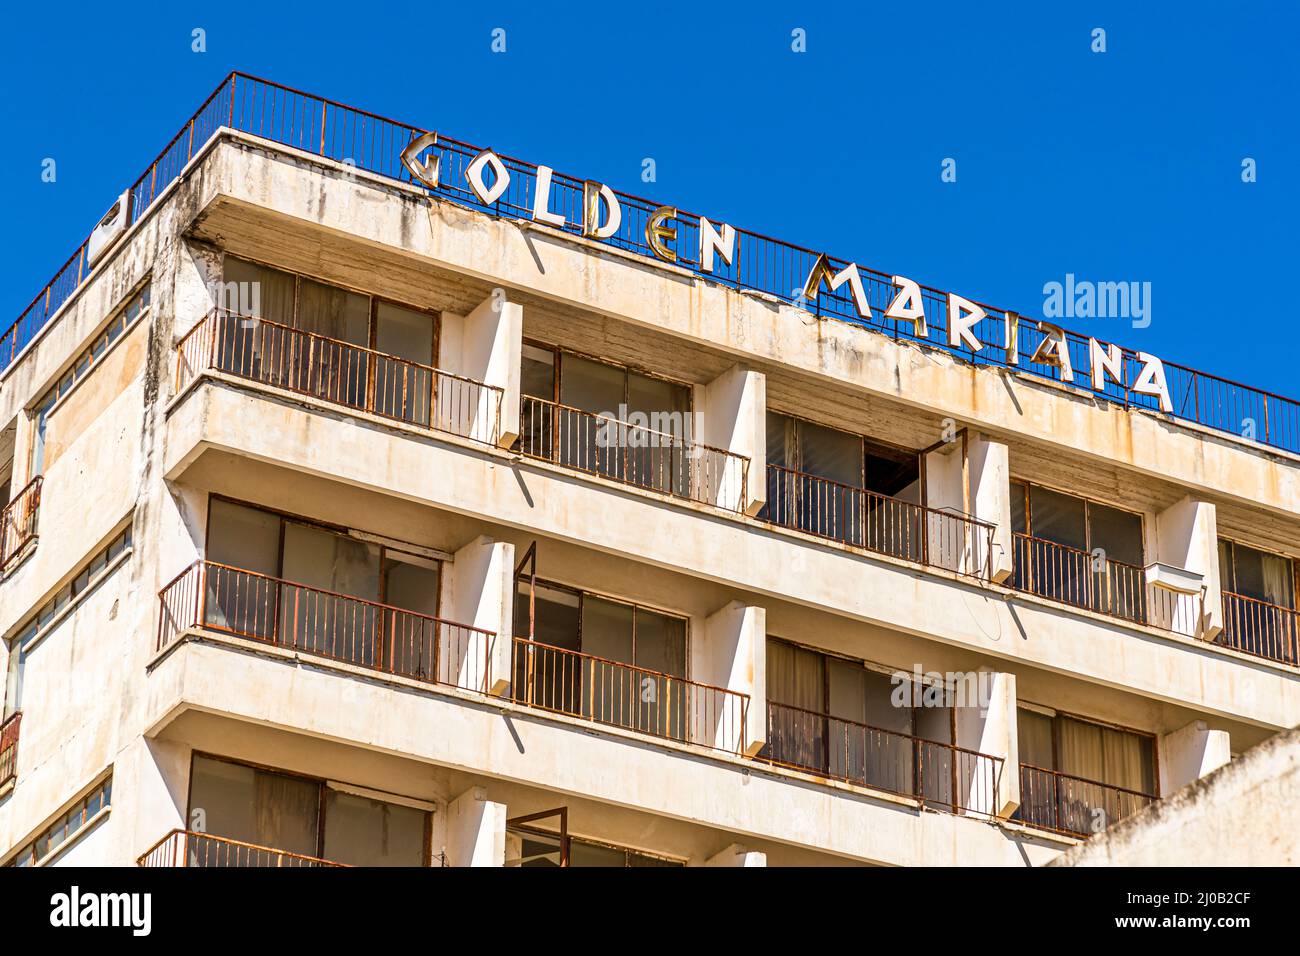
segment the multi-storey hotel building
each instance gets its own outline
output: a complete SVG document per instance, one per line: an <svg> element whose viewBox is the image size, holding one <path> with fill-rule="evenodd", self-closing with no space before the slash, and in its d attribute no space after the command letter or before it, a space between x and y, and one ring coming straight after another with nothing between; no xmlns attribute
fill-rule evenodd
<svg viewBox="0 0 1300 956"><path fill-rule="evenodd" d="M0 747L0 863L148 865L1040 865L1299 721L1300 414L1294 402L836 258L653 203L238 73L226 78L0 341L0 460L5 462L0 630L6 679Z"/></svg>

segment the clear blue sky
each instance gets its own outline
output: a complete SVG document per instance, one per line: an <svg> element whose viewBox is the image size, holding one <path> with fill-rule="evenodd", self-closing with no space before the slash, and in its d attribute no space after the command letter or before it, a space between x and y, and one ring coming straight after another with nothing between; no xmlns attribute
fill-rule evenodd
<svg viewBox="0 0 1300 956"><path fill-rule="evenodd" d="M1124 319L1070 319L1073 329L1296 397L1296 312L1286 298L1297 272L1296 212L1300 204L1300 89L1295 52L1300 6L1292 2L1202 3L845 4L842 12L802 3L494 4L230 3L185 12L182 5L9 6L0 44L7 233L0 324L7 325L50 278L120 191L131 182L232 67L569 172L1030 315L1041 315L1044 283L1065 278L1152 283L1151 325L1137 330ZM491 53L491 30L506 30L506 53ZM42 160L57 160L57 182L41 182ZM1106 53L1091 52L1093 28L1106 29ZM1241 162L1257 161L1258 182L1242 183ZM957 182L941 182L943 159L956 159ZM656 160L657 182L640 181L645 157ZM206 53L190 50L195 27L206 30ZM806 53L790 49L795 28L806 30Z"/></svg>

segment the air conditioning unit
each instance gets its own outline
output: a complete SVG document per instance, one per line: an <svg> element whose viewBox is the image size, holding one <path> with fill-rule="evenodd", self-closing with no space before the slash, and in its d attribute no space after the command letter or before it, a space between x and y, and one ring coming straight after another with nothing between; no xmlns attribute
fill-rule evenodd
<svg viewBox="0 0 1300 956"><path fill-rule="evenodd" d="M100 221L91 234L87 244L87 265L92 264L113 246L126 230L130 200L130 189L121 194L118 199Z"/></svg>

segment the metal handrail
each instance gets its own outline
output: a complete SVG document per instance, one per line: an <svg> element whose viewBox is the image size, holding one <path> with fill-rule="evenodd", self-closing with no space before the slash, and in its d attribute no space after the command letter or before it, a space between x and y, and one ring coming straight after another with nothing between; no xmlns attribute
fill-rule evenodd
<svg viewBox="0 0 1300 956"><path fill-rule="evenodd" d="M481 665L483 678L467 688L459 680L452 682L464 689L486 692L491 688L490 664L492 643L498 636L496 632L339 592L311 586L205 559L197 559L159 591L160 613L156 651L162 651L187 629L198 628L292 648L300 652L376 671L436 683L449 683L442 679L443 669L466 662L472 638L477 637L483 644ZM411 674L392 666L392 659L398 656L396 646L389 649L389 666L302 646L296 630L291 641L287 641L281 631L282 596L285 590L308 593L372 609L378 615L390 615L419 622L432 628L430 655L426 666ZM213 570L256 580L268 586L260 611L270 611L270 616L254 621L269 624L271 634L232 627L208 619L208 573ZM466 648L466 656L444 658L442 635L451 631ZM376 638L377 658L383 659L384 641L378 631L369 637ZM328 631L323 637L336 641L342 635ZM193 592L188 592L186 578L193 576ZM174 614L173 605L180 605Z"/></svg>
<svg viewBox="0 0 1300 956"><path fill-rule="evenodd" d="M282 867L287 860L290 866L297 864L311 867L346 868L350 865L311 856L198 831L176 828L171 831L138 857L136 861L138 867L186 867L190 865L188 851L191 841L211 843L230 848L237 853L241 852L266 854L277 860L275 867Z"/></svg>
<svg viewBox="0 0 1300 956"><path fill-rule="evenodd" d="M500 434L504 389L463 375L328 336L219 307L211 310L178 340L175 383L176 394L204 372L214 370L262 384L285 389L333 404L363 411L435 431L446 432L494 444ZM282 366L258 372L235 365L235 348L229 356L219 349L223 322L251 323L289 339L306 340L306 363L301 355L291 357L276 349ZM338 389L305 387L290 381L267 381L284 373L291 378L301 376L314 381L313 357L319 352L310 343L322 343L323 347L359 357L354 384L364 384L364 397L359 401L351 400ZM411 371L416 377L427 376L429 385L422 416L406 410L406 400L416 394L403 391L400 411L382 409L375 383L380 368L392 366ZM487 436L480 434L470 408L479 402L471 395L453 396L452 404L462 404L465 421L443 423L442 397L451 382L479 392L490 401L492 418ZM321 369L337 374L327 361L317 358ZM195 343L195 335L206 334L208 340Z"/></svg>
<svg viewBox="0 0 1300 956"><path fill-rule="evenodd" d="M984 577L991 575L993 542L996 531L996 525L955 508L936 508L768 462L769 493L765 511L767 520L774 525L802 531L873 551L918 561L927 565ZM965 526L961 533L975 566L968 569L950 567L931 556L931 517ZM837 514L814 513L812 522L801 522L800 489L804 483L827 486L845 502L851 497L861 501L860 514L854 519L845 507ZM901 509L917 522L917 527L904 527L897 522L881 531L881 524L869 522L870 504ZM773 476L779 487L795 482L794 502L774 501L770 492ZM845 526L837 535L802 524L841 524ZM856 540L850 540L850 520ZM940 541L939 550L948 552ZM795 511L793 518L786 512Z"/></svg>
<svg viewBox="0 0 1300 956"><path fill-rule="evenodd" d="M36 523L39 513L43 475L37 475L8 502L0 513L0 571L7 569L9 565L23 550L26 545L37 538Z"/></svg>

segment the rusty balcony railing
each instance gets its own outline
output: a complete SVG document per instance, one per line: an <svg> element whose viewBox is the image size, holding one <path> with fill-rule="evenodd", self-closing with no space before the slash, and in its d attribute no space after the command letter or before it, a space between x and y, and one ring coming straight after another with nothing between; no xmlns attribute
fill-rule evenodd
<svg viewBox="0 0 1300 956"><path fill-rule="evenodd" d="M224 309L215 309L184 335L177 346L176 389L178 393L199 375L211 370L416 426L495 445L501 432L502 389L368 348L268 321L239 315Z"/></svg>
<svg viewBox="0 0 1300 956"><path fill-rule="evenodd" d="M1004 759L944 743L936 742L770 701L767 706L767 743L759 758L768 762L867 787L917 799L951 812L992 817L999 809L998 795Z"/></svg>
<svg viewBox="0 0 1300 956"><path fill-rule="evenodd" d="M491 656L495 633L408 610L288 581L200 559L167 584L160 592L161 605L157 649L163 649L192 627L228 634L388 674L485 693L492 685Z"/></svg>
<svg viewBox="0 0 1300 956"><path fill-rule="evenodd" d="M1300 665L1300 611L1232 592L1223 591L1224 628L1216 639L1216 643L1267 659L1292 665Z"/></svg>
<svg viewBox="0 0 1300 956"><path fill-rule="evenodd" d="M523 455L555 462L570 468L669 495L741 513L745 506L750 459L679 436L530 396L522 396L518 449Z"/></svg>
<svg viewBox="0 0 1300 956"><path fill-rule="evenodd" d="M199 867L316 868L324 867L343 868L345 864L205 833L175 829L137 859L137 866L150 868Z"/></svg>
<svg viewBox="0 0 1300 956"><path fill-rule="evenodd" d="M514 641L512 696L517 703L685 743L690 743L742 755L747 744L745 729L750 699L747 695L668 674L516 637Z"/></svg>
<svg viewBox="0 0 1300 956"><path fill-rule="evenodd" d="M1009 582L1012 587L1053 600L1137 623L1148 623L1148 614L1144 568L1111 559L1102 560L1089 552L1016 532L1013 536L1014 572Z"/></svg>
<svg viewBox="0 0 1300 956"><path fill-rule="evenodd" d="M1154 795L1026 764L1020 764L1021 805L1012 818L1028 825L1080 838L1087 838L1155 802L1158 798Z"/></svg>
<svg viewBox="0 0 1300 956"><path fill-rule="evenodd" d="M0 722L0 787L4 786L17 776L17 762L19 735L22 713L17 712Z"/></svg>
<svg viewBox="0 0 1300 956"><path fill-rule="evenodd" d="M0 572L6 570L24 552L28 545L37 539L38 523L43 476L36 476L0 511Z"/></svg>
<svg viewBox="0 0 1300 956"><path fill-rule="evenodd" d="M936 509L771 464L767 465L767 504L760 516L777 525L798 530L860 548L972 576L987 578L991 572L994 525L958 512Z"/></svg>

